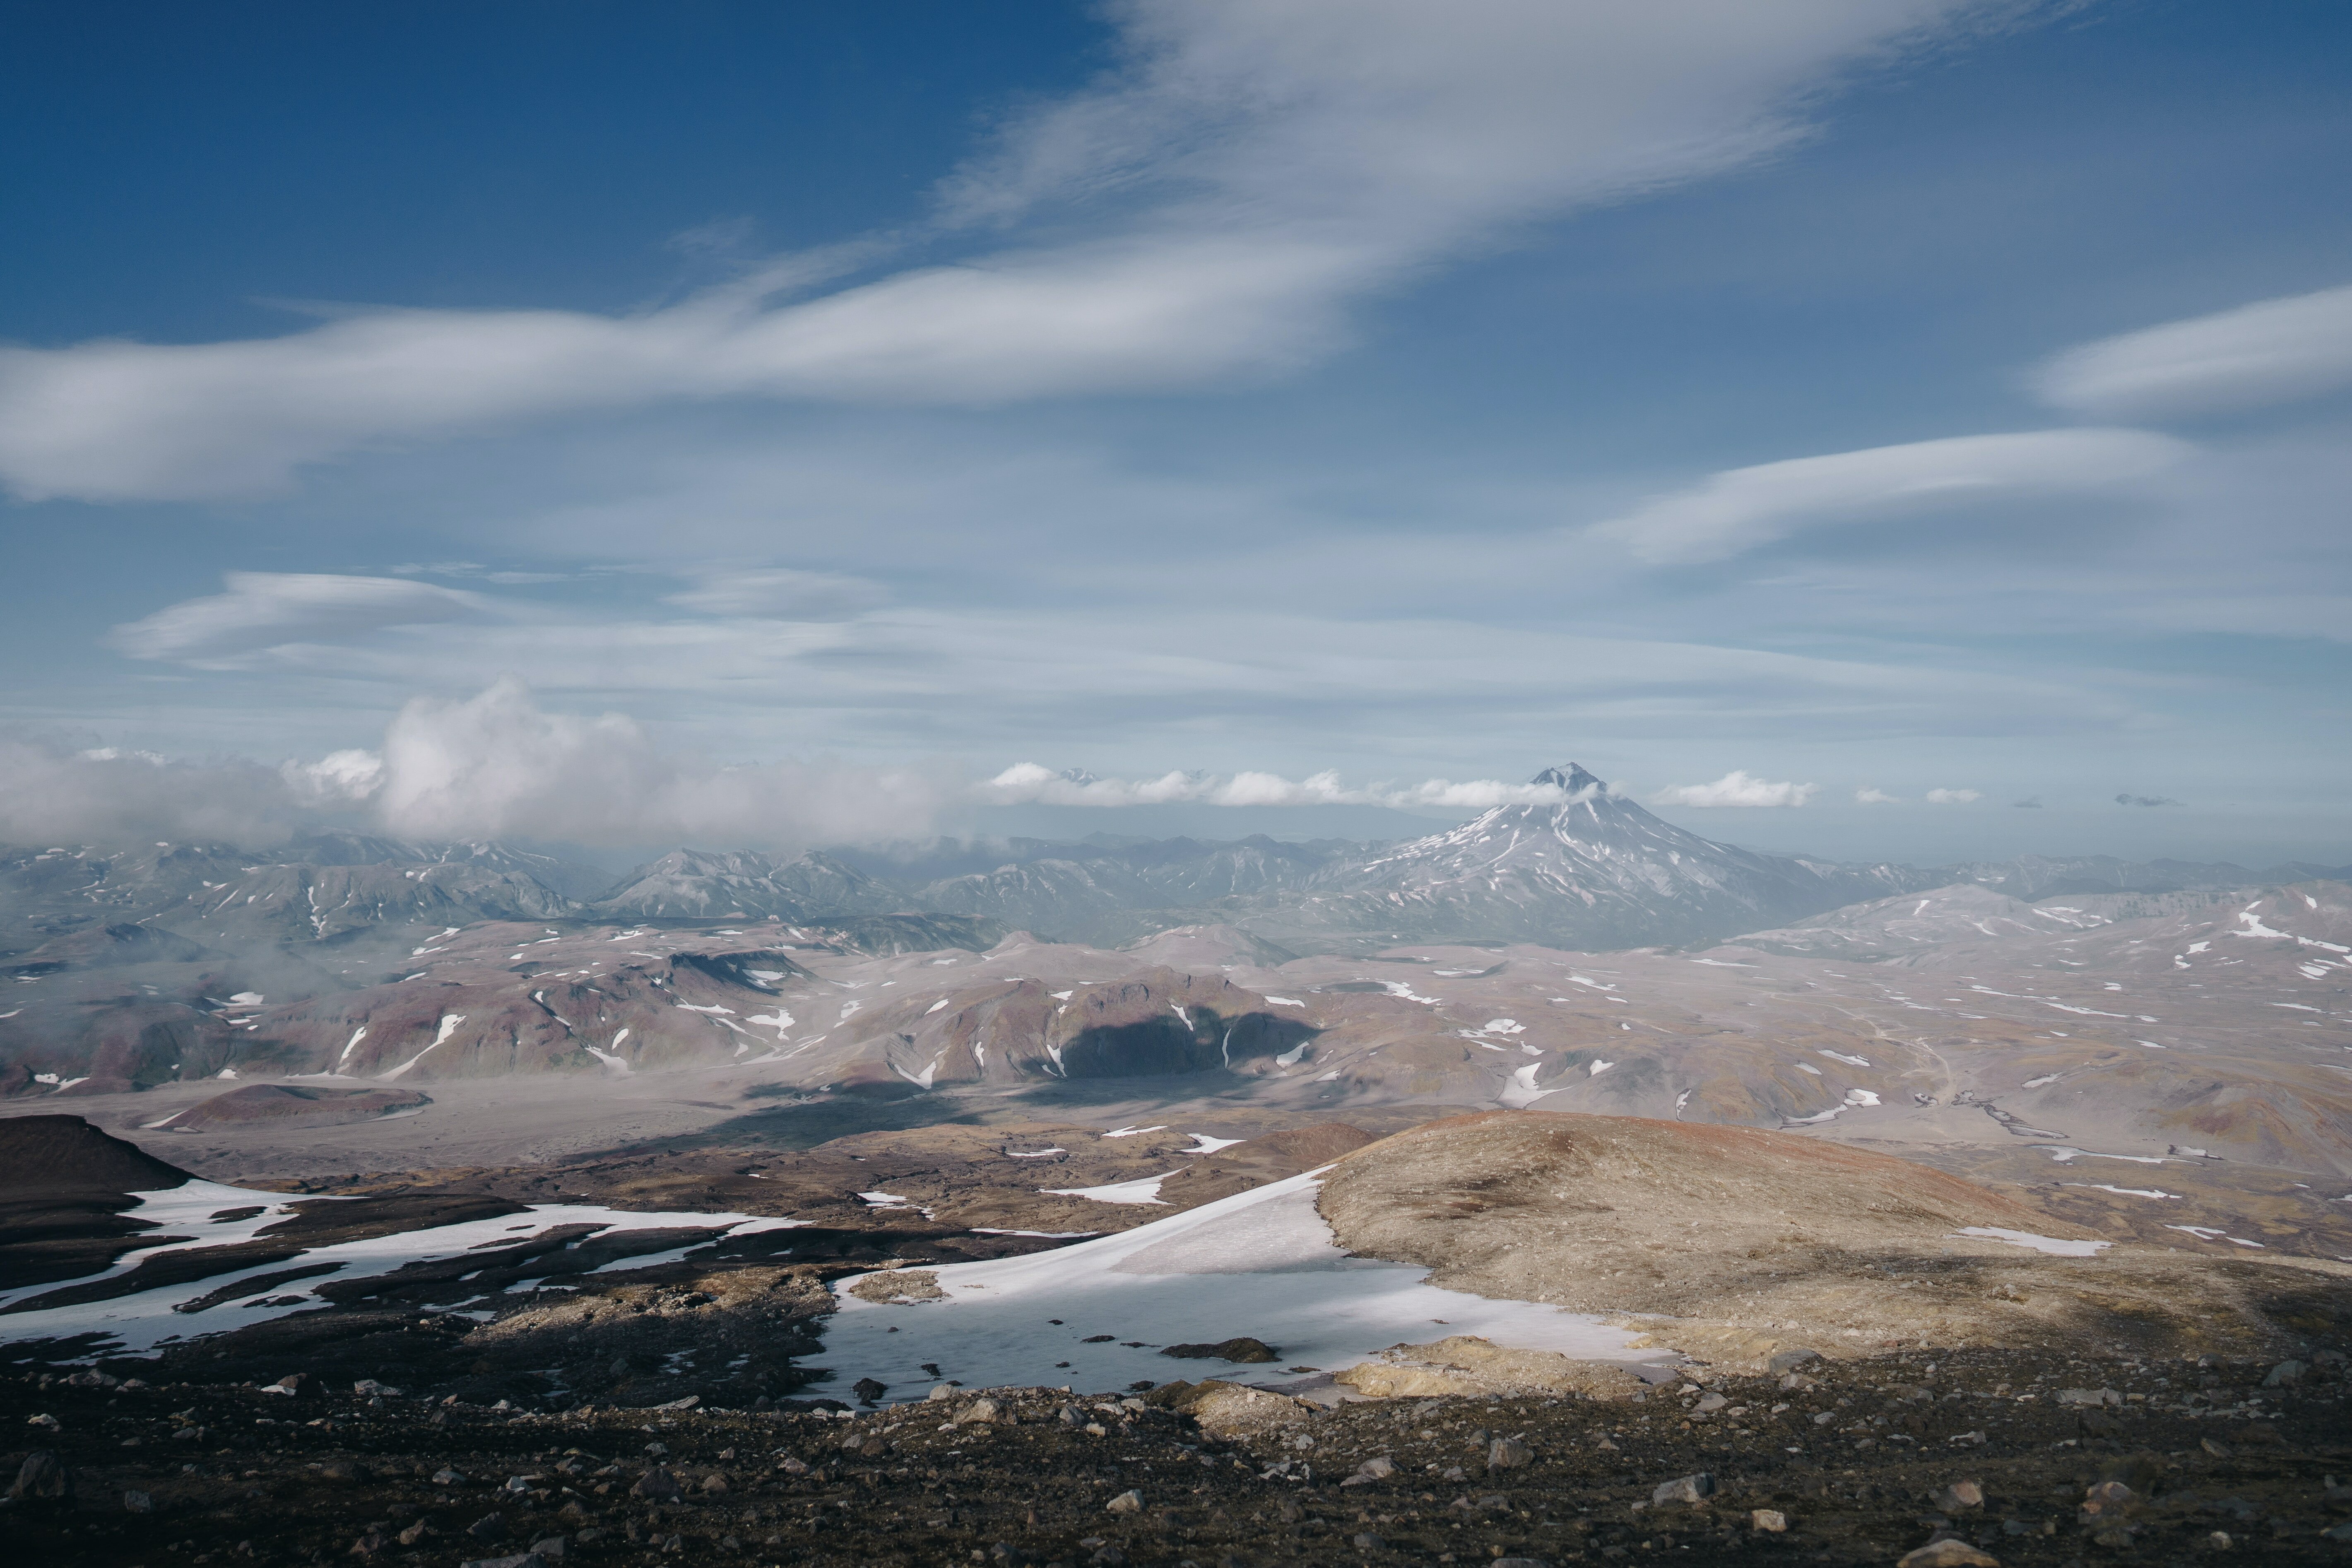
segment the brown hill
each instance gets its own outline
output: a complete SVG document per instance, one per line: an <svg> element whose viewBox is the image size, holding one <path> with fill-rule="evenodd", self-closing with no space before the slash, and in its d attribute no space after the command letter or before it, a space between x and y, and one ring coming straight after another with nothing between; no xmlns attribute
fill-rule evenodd
<svg viewBox="0 0 2352 1568"><path fill-rule="evenodd" d="M2212 1260L2152 1248L2116 1246L1984 1186L1893 1157L1762 1129L1621 1118L1501 1111L1431 1122L1344 1156L1323 1184L1319 1206L1345 1246L1362 1255L1427 1265L1441 1287L1633 1318L1659 1342L1713 1359L1756 1363L1791 1344L1838 1355L1896 1345L2089 1344L2170 1349L2293 1341L2283 1322L2315 1310L2342 1312L2352 1268L2307 1259Z"/></svg>

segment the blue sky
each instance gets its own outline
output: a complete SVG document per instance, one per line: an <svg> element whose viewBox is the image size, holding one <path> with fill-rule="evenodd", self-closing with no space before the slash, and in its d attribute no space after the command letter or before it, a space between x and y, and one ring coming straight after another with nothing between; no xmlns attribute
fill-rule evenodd
<svg viewBox="0 0 2352 1568"><path fill-rule="evenodd" d="M2344 797L2352 357L2352 22L2332 5L1693 0L1613 5L1137 2L1111 6L422 5L373 14L289 5L22 7L0 76L0 520L11 562L0 837L279 833L320 813L416 835L520 833L599 845L792 843L948 831L1391 833L1511 794L1537 767L1574 757L1702 833L1772 847L1926 861L2032 852L2352 861Z"/></svg>

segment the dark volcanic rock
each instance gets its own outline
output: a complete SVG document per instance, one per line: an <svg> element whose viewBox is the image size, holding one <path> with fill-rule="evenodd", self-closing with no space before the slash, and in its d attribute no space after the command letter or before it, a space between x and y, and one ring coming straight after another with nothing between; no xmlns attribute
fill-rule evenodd
<svg viewBox="0 0 2352 1568"><path fill-rule="evenodd" d="M1167 1346L1159 1352L1167 1356L1187 1359L1218 1359L1239 1363L1271 1363L1279 1360L1279 1351L1253 1337L1238 1336L1213 1343L1185 1343Z"/></svg>
<svg viewBox="0 0 2352 1568"><path fill-rule="evenodd" d="M433 1102L420 1091L393 1088L352 1089L257 1083L215 1096L170 1118L161 1125L176 1131L205 1128L267 1124L277 1127L341 1125L418 1110Z"/></svg>

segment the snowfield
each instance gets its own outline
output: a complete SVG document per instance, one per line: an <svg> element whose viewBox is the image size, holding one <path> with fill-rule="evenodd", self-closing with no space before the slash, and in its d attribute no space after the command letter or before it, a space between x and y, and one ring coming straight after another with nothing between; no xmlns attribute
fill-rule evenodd
<svg viewBox="0 0 2352 1568"><path fill-rule="evenodd" d="M1123 1389L1133 1382L1220 1376L1274 1386L1339 1370L1395 1344L1475 1334L1502 1344L1641 1367L1671 1363L1672 1352L1633 1349L1631 1336L1595 1317L1528 1302L1491 1300L1429 1286L1423 1268L1348 1256L1315 1208L1319 1171L1264 1186L1119 1234L1030 1256L931 1269L945 1300L874 1304L848 1293L855 1279L835 1282L839 1309L824 1328L824 1361L835 1370L830 1393L868 1376L888 1386L884 1403L919 1399L944 1378L970 1387L1066 1384L1083 1394ZM1171 1359L1157 1353L1164 1344L1219 1342L1249 1335L1278 1350L1273 1366Z"/></svg>

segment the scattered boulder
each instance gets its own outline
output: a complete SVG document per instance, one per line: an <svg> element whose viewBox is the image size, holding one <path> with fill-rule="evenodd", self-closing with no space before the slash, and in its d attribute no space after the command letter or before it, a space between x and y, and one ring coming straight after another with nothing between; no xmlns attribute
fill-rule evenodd
<svg viewBox="0 0 2352 1568"><path fill-rule="evenodd" d="M476 1540L487 1542L501 1538L505 1533L505 1522L501 1513L494 1511L481 1517L467 1529L466 1533Z"/></svg>
<svg viewBox="0 0 2352 1568"><path fill-rule="evenodd" d="M650 1500L675 1501L679 1498L681 1489L676 1477L666 1468L657 1466L644 1474L630 1489L630 1495Z"/></svg>
<svg viewBox="0 0 2352 1568"><path fill-rule="evenodd" d="M2262 1387L2272 1388L2292 1385L2300 1383L2308 1369L2304 1362L2287 1359L2272 1367L2263 1380Z"/></svg>
<svg viewBox="0 0 2352 1568"><path fill-rule="evenodd" d="M1652 1501L1654 1505L1671 1503L1696 1504L1713 1495L1717 1489L1715 1479L1710 1473L1700 1472L1679 1478L1660 1484L1654 1489Z"/></svg>
<svg viewBox="0 0 2352 1568"><path fill-rule="evenodd" d="M2000 1568L1998 1559L1957 1538L1944 1538L1908 1552L1898 1560L1897 1568Z"/></svg>
<svg viewBox="0 0 2352 1568"><path fill-rule="evenodd" d="M1775 1352L1768 1358L1767 1368L1770 1374L1778 1376L1792 1373L1822 1359L1819 1352L1801 1346L1788 1346Z"/></svg>
<svg viewBox="0 0 2352 1568"><path fill-rule="evenodd" d="M74 1495L72 1474L55 1450L38 1449L27 1455L6 1495L17 1502L64 1506L71 1504Z"/></svg>
<svg viewBox="0 0 2352 1568"><path fill-rule="evenodd" d="M864 1276L848 1286L849 1293L863 1300L877 1303L906 1302L945 1300L947 1294L938 1284L936 1272L929 1269L883 1271Z"/></svg>
<svg viewBox="0 0 2352 1568"><path fill-rule="evenodd" d="M1162 1355L1185 1359L1219 1359L1236 1363L1267 1363L1279 1360L1279 1351L1253 1337L1239 1336L1213 1343L1188 1343L1167 1346L1160 1352Z"/></svg>
<svg viewBox="0 0 2352 1568"><path fill-rule="evenodd" d="M1770 1533L1780 1533L1788 1531L1789 1525L1786 1515L1778 1510L1760 1509L1750 1511L1749 1518L1751 1529L1758 1531Z"/></svg>
<svg viewBox="0 0 2352 1568"><path fill-rule="evenodd" d="M887 1385L870 1377L863 1377L852 1386L860 1403L870 1405L887 1391Z"/></svg>
<svg viewBox="0 0 2352 1568"><path fill-rule="evenodd" d="M1980 1484L1973 1480L1960 1480L1947 1486L1935 1498L1935 1507L1947 1513L1982 1508L1984 1501Z"/></svg>
<svg viewBox="0 0 2352 1568"><path fill-rule="evenodd" d="M1486 1456L1486 1464L1489 1471L1522 1468L1532 1462L1533 1455L1528 1445L1517 1439L1503 1437L1491 1440Z"/></svg>
<svg viewBox="0 0 2352 1568"><path fill-rule="evenodd" d="M1118 1514L1133 1514L1140 1511L1144 1506L1144 1497L1139 1489L1129 1489L1114 1497L1105 1505L1108 1511Z"/></svg>

